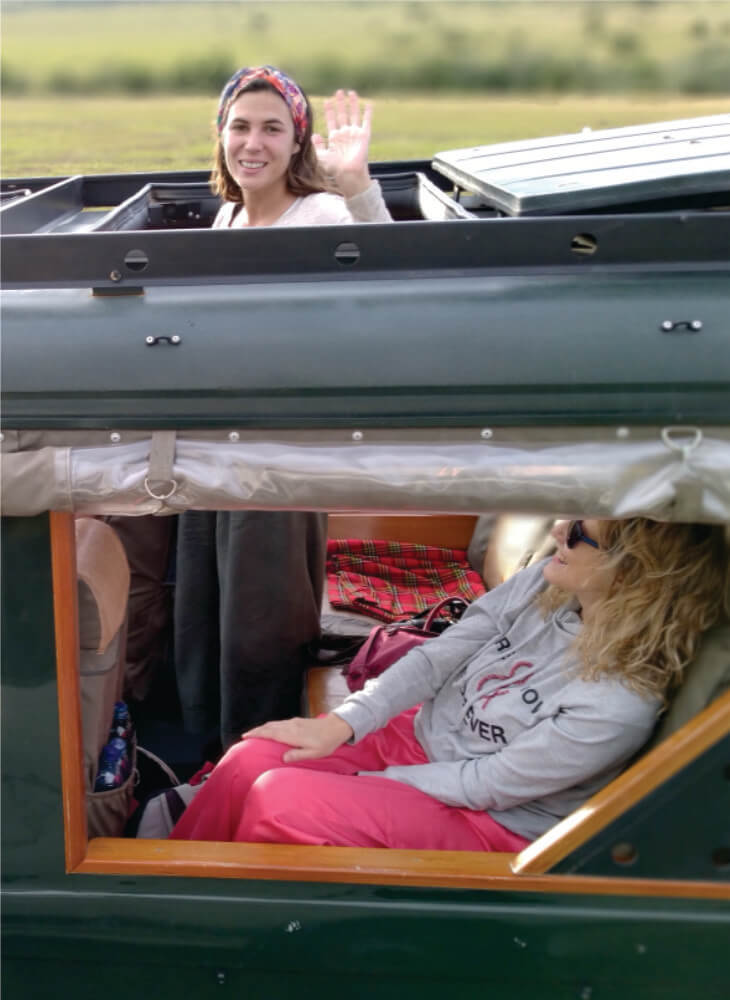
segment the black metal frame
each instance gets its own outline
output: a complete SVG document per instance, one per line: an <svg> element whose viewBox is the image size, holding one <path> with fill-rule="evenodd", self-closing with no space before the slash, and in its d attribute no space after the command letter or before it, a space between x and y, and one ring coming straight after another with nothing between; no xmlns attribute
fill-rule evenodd
<svg viewBox="0 0 730 1000"><path fill-rule="evenodd" d="M621 267L717 271L730 268L730 212L694 210L637 213L626 208L617 214L477 218L466 220L396 222L386 227L371 224L248 232L211 230L207 227L217 200L207 187L208 172L188 171L8 180L3 183L3 192L32 191L3 208L2 279L5 288L86 287L109 293L137 290L141 287L192 282L288 281L439 274L446 275L522 270L578 270ZM405 201L420 184L442 198L450 184L425 161L374 163L371 170L382 182L388 202L400 203L400 218L411 218ZM164 194L170 194L170 218L148 219L149 202L167 209ZM63 222L96 210L84 232ZM193 205L189 229L185 225L187 191Z"/></svg>
<svg viewBox="0 0 730 1000"><path fill-rule="evenodd" d="M5 288L78 287L113 289L182 283L288 281L346 278L471 274L529 269L574 271L607 267L718 271L730 270L730 214L678 213L673 214L570 217L356 225L294 229L265 229L252 233L227 230L132 231L52 234L5 235L2 239L2 281ZM149 262L142 267L124 264L131 250L141 251ZM595 245L595 252L585 251L586 235ZM346 245L356 244L348 258Z"/></svg>

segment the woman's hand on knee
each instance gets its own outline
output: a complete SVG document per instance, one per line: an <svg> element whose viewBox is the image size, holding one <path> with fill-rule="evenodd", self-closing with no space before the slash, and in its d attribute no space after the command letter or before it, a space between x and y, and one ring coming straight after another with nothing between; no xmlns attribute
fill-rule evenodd
<svg viewBox="0 0 730 1000"><path fill-rule="evenodd" d="M287 744L292 748L284 752L281 759L287 763L310 759L316 759L327 756L353 736L353 731L349 724L335 714L331 713L318 718L294 718L286 720L268 722L242 734L242 739L253 738L264 738Z"/></svg>

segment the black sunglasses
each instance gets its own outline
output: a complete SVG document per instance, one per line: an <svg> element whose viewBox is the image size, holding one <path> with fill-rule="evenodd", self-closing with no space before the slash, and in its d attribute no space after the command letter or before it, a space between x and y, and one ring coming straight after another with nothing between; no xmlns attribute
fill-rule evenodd
<svg viewBox="0 0 730 1000"><path fill-rule="evenodd" d="M565 543L568 549L572 549L582 541L597 549L600 548L599 544L583 532L583 520L576 520L570 522L567 530Z"/></svg>

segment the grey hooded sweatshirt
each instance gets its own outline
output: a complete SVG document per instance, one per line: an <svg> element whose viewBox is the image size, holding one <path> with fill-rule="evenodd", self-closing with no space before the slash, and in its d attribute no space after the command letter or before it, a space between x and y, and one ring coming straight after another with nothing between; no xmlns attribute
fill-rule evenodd
<svg viewBox="0 0 730 1000"><path fill-rule="evenodd" d="M547 585L543 576L544 561L522 571L472 604L462 619L443 634L413 649L377 679L369 681L363 690L350 695L334 712L352 727L356 743L401 712L421 702L415 721L415 734L431 763L406 766L391 766L380 772L361 772L404 782L448 805L486 811L509 830L533 840L611 780L651 734L660 700L634 693L618 679L605 676L593 682L578 678L578 661L570 649L582 625L575 599L545 618L534 600Z"/></svg>

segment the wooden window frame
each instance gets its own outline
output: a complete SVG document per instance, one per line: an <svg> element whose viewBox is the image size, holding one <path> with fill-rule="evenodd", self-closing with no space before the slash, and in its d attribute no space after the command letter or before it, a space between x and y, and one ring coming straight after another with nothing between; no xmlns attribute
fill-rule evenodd
<svg viewBox="0 0 730 1000"><path fill-rule="evenodd" d="M602 895L659 896L683 898L729 899L730 887L719 883L698 881L549 874L546 869L601 826L594 812L584 809L586 816L577 824L574 814L520 854L382 849L105 838L87 839L79 670L79 640L74 521L72 513L50 513L52 574L54 595L61 767L66 871L73 874L144 875L350 883ZM609 799L614 816L625 809L628 783L617 795L611 785L598 794ZM686 754L675 770L697 754L697 740L684 738ZM660 781L672 774L672 754L665 752ZM634 779L632 794L638 799L647 789ZM717 723L705 728L705 740L711 740L717 731ZM564 824L573 827L569 841L557 831ZM724 714L726 730L730 699Z"/></svg>

